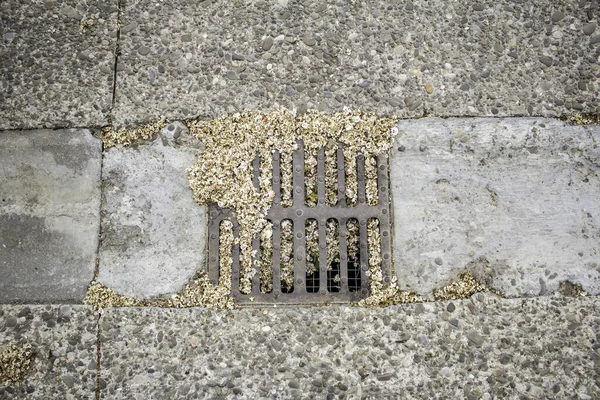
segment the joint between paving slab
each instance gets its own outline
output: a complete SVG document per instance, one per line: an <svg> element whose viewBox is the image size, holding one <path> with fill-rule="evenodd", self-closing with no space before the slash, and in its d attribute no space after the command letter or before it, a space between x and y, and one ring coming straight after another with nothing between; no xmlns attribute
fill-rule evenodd
<svg viewBox="0 0 600 400"><path fill-rule="evenodd" d="M114 109L116 98L117 78L118 62L120 51L120 45L121 17L122 7L121 0L118 0L117 5L117 23L116 40L114 61L113 74L113 83L112 94L111 109L109 113L109 119L111 119L112 110ZM111 125L112 125L112 121L109 121Z"/></svg>
<svg viewBox="0 0 600 400"><path fill-rule="evenodd" d="M101 396L101 390L100 386L101 380L101 350L100 327L100 322L102 317L102 313L98 311L97 328L97 334L96 353L97 359L96 374L97 372L96 381L95 396L95 400L100 400Z"/></svg>

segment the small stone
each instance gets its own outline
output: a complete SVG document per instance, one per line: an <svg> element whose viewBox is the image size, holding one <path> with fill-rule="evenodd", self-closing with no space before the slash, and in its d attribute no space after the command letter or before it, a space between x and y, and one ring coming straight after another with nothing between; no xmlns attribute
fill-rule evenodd
<svg viewBox="0 0 600 400"><path fill-rule="evenodd" d="M197 347L199 344L199 339L197 337L193 336L189 339L190 346L191 345L193 347Z"/></svg>
<svg viewBox="0 0 600 400"><path fill-rule="evenodd" d="M190 42L192 41L192 37L191 34L185 34L181 36L181 41L184 42Z"/></svg>
<svg viewBox="0 0 600 400"><path fill-rule="evenodd" d="M389 381L393 376L393 374L392 373L388 373L386 374L378 375L377 378L380 381Z"/></svg>
<svg viewBox="0 0 600 400"><path fill-rule="evenodd" d="M434 90L434 89L433 85L429 82L426 82L425 87L425 89L428 94L432 94Z"/></svg>
<svg viewBox="0 0 600 400"><path fill-rule="evenodd" d="M291 380L290 382L289 380L288 386L293 389L299 389L300 387L299 383L295 380Z"/></svg>
<svg viewBox="0 0 600 400"><path fill-rule="evenodd" d="M446 308L448 312L453 312L455 311L456 307L453 303L449 303Z"/></svg>
<svg viewBox="0 0 600 400"><path fill-rule="evenodd" d="M552 17L551 18L554 23L558 22L563 19L565 15L560 11L555 11L552 15Z"/></svg>
<svg viewBox="0 0 600 400"><path fill-rule="evenodd" d="M485 7L483 6L485 5L481 4L477 3L479 4L474 4L473 6L473 10L476 11L483 11Z"/></svg>
<svg viewBox="0 0 600 400"><path fill-rule="evenodd" d="M470 88L469 84L467 83L463 83L460 87L460 89L464 91L468 91Z"/></svg>
<svg viewBox="0 0 600 400"><path fill-rule="evenodd" d="M143 56L144 56L150 53L150 48L146 46L140 46L138 49L138 53Z"/></svg>
<svg viewBox="0 0 600 400"><path fill-rule="evenodd" d="M440 257L436 257L434 261L436 263L434 264L441 265L443 264L443 260Z"/></svg>
<svg viewBox="0 0 600 400"><path fill-rule="evenodd" d="M309 78L308 77L310 83L317 83L319 80L319 76L317 75L310 75Z"/></svg>
<svg viewBox="0 0 600 400"><path fill-rule="evenodd" d="M68 388L72 388L74 385L74 379L73 377L69 375L66 375L62 377L63 382Z"/></svg>
<svg viewBox="0 0 600 400"><path fill-rule="evenodd" d="M539 56L539 61L545 65L545 66L549 67L551 66L553 62L551 57L545 56L541 56L540 58Z"/></svg>
<svg viewBox="0 0 600 400"><path fill-rule="evenodd" d="M600 43L600 35L596 35L591 38L590 39L590 44L593 44Z"/></svg>
<svg viewBox="0 0 600 400"><path fill-rule="evenodd" d="M405 8L407 11L411 11L414 10L414 4L410 0L406 3Z"/></svg>
<svg viewBox="0 0 600 400"><path fill-rule="evenodd" d="M308 46L313 46L316 44L316 40L311 36L309 35L307 35L303 37L302 41Z"/></svg>
<svg viewBox="0 0 600 400"><path fill-rule="evenodd" d="M511 361L511 357L509 354L503 353L502 353L499 358L499 360L502 365L506 365L507 364Z"/></svg>
<svg viewBox="0 0 600 400"><path fill-rule="evenodd" d="M268 37L263 40L262 47L264 51L269 51L272 47L274 42L272 37Z"/></svg>
<svg viewBox="0 0 600 400"><path fill-rule="evenodd" d="M262 332L269 332L271 331L271 327L269 326L264 326L261 328Z"/></svg>
<svg viewBox="0 0 600 400"><path fill-rule="evenodd" d="M10 328L12 328L16 326L17 324L17 320L15 317L11 316L10 316L6 318L5 323L5 327Z"/></svg>
<svg viewBox="0 0 600 400"><path fill-rule="evenodd" d="M481 346L483 344L484 340L482 336L478 333L474 331L471 331L467 333L467 336L468 340L477 346Z"/></svg>
<svg viewBox="0 0 600 400"><path fill-rule="evenodd" d="M596 24L594 23L588 23L582 27L583 32L587 35L591 35L596 29Z"/></svg>
<svg viewBox="0 0 600 400"><path fill-rule="evenodd" d="M244 61L245 59L245 57L236 53L233 53L232 56L232 60L237 61Z"/></svg>
<svg viewBox="0 0 600 400"><path fill-rule="evenodd" d="M122 29L121 27L120 33L128 33L134 30L137 26L137 22L131 22L123 27Z"/></svg>
<svg viewBox="0 0 600 400"><path fill-rule="evenodd" d="M239 78L236 72L232 71L228 71L226 75L228 79L233 80L238 80Z"/></svg>

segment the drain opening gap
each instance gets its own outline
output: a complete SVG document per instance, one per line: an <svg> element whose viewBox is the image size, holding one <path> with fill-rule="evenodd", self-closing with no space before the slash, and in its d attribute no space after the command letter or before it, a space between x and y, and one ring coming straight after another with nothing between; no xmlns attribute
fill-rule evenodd
<svg viewBox="0 0 600 400"><path fill-rule="evenodd" d="M324 181L325 185L325 200L327 205L332 206L336 206L338 203L338 173L337 162L338 154L337 156L339 146L336 144L328 143L325 149L324 156L325 177Z"/></svg>
<svg viewBox="0 0 600 400"><path fill-rule="evenodd" d="M339 252L340 248L339 237L339 228L338 221L332 218L327 220L326 228L327 248L327 291L330 293L335 293L339 292L341 288L340 265L340 256Z"/></svg>
<svg viewBox="0 0 600 400"><path fill-rule="evenodd" d="M273 252L273 224L269 221L261 232L260 239L259 273L260 277L260 293L271 293L273 289L273 270L272 266Z"/></svg>
<svg viewBox="0 0 600 400"><path fill-rule="evenodd" d="M337 206L342 207L346 207L346 184L345 163L343 149L343 145L339 143L337 153L337 169L338 173L337 182L338 186L337 191L337 195L338 199Z"/></svg>
<svg viewBox="0 0 600 400"><path fill-rule="evenodd" d="M240 291L241 276L240 269L240 229L239 224L236 219L233 222L233 235L234 239L232 249L232 271L231 275L232 283L232 293L238 294Z"/></svg>
<svg viewBox="0 0 600 400"><path fill-rule="evenodd" d="M319 250L318 223L316 219L307 219L306 222L306 289L307 293L317 293L320 289L320 278L319 255Z"/></svg>
<svg viewBox="0 0 600 400"><path fill-rule="evenodd" d="M367 249L368 238L367 225L366 220L359 220L359 243L360 253L359 257L360 273L361 281L366 288L367 278L366 272L368 271L368 247Z"/></svg>
<svg viewBox="0 0 600 400"><path fill-rule="evenodd" d="M209 261L207 269L208 277L210 281L213 285L217 285L219 280L220 262L219 251L220 253L221 223L222 219L215 217L209 224L209 246L208 259ZM217 215L216 206L212 205L209 208L209 215Z"/></svg>
<svg viewBox="0 0 600 400"><path fill-rule="evenodd" d="M363 154L359 154L356 158L356 171L357 183L358 199L359 204L366 204L366 193L365 170L365 158Z"/></svg>
<svg viewBox="0 0 600 400"><path fill-rule="evenodd" d="M340 288L339 292L343 293L347 292L348 288L348 259L347 242L346 219L340 218L338 222L339 242L339 262Z"/></svg>
<svg viewBox="0 0 600 400"><path fill-rule="evenodd" d="M273 173L272 180L272 188L274 192L273 205L281 205L281 177L280 158L280 154L278 150L273 151L272 162Z"/></svg>
<svg viewBox="0 0 600 400"><path fill-rule="evenodd" d="M320 275L322 278L319 283L319 290L322 295L326 295L328 290L328 281L327 276L328 266L327 261L328 257L327 252L327 235L326 220L320 220L318 229L319 247L319 263Z"/></svg>
<svg viewBox="0 0 600 400"><path fill-rule="evenodd" d="M378 178L377 174L378 168L378 164L377 157L371 154L367 154L365 158L365 168L366 196L367 204L370 206L378 206Z"/></svg>
<svg viewBox="0 0 600 400"><path fill-rule="evenodd" d="M347 242L348 264L348 290L351 292L356 292L360 290L362 282L361 279L359 259L359 224L357 218L349 218L346 224L347 230Z"/></svg>
<svg viewBox="0 0 600 400"><path fill-rule="evenodd" d="M286 219L281 222L281 241L280 246L281 250L280 271L280 275L281 293L292 293L294 289L294 224L292 220Z"/></svg>
<svg viewBox="0 0 600 400"><path fill-rule="evenodd" d="M218 241L219 239L218 249L219 253L218 262L219 266L217 270L218 278L218 284L225 287L229 286L232 275L233 255L232 250L234 241L233 226L232 222L226 219L224 219L219 222L218 228L219 234Z"/></svg>
<svg viewBox="0 0 600 400"><path fill-rule="evenodd" d="M291 207L293 204L293 156L290 152L280 153L280 180L281 184L280 188L281 194L281 205L284 207Z"/></svg>
<svg viewBox="0 0 600 400"><path fill-rule="evenodd" d="M358 205L358 187L357 164L357 154L353 152L348 149L344 148L343 152L345 167L346 181L345 185L346 187L346 206L351 207Z"/></svg>
<svg viewBox="0 0 600 400"><path fill-rule="evenodd" d="M381 252L381 239L380 224L378 219L374 218L370 218L367 225L368 237L368 264L371 271L380 271L382 263ZM382 272L382 279L385 280Z"/></svg>
<svg viewBox="0 0 600 400"><path fill-rule="evenodd" d="M272 267L272 279L271 284L273 293L276 298L282 293L281 276L281 232L281 221L272 221L273 230L272 237L273 249L272 264L269 266Z"/></svg>
<svg viewBox="0 0 600 400"><path fill-rule="evenodd" d="M252 294L256 295L260 293L260 235L257 235L252 238L252 262L253 274L251 278L243 277L243 279L249 280L249 289L240 291L244 294ZM258 153L253 161L253 185L256 190L260 192L260 156ZM244 283L240 282L242 289L244 289Z"/></svg>
<svg viewBox="0 0 600 400"><path fill-rule="evenodd" d="M317 186L318 168L318 161L316 152L312 149L306 148L304 153L305 165L304 169L305 177L305 205L308 207L313 207L317 206L318 200L318 190Z"/></svg>

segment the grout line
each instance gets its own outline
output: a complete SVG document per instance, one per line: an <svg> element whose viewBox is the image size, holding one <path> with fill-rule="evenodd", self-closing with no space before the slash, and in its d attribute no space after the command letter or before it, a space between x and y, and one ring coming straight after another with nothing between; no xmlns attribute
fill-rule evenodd
<svg viewBox="0 0 600 400"><path fill-rule="evenodd" d="M117 5L117 27L115 53L113 73L113 83L112 94L111 111L110 109L111 115L114 108L116 100L117 76L117 72L118 62L120 51L120 40L121 18L121 0L118 0ZM109 121L109 125L113 121ZM109 116L110 119L110 113Z"/></svg>
<svg viewBox="0 0 600 400"><path fill-rule="evenodd" d="M104 189L103 171L104 173L104 161L105 153L104 148L104 144L102 141L101 146L100 185L100 192L99 215L98 243L96 251L96 256L94 273L93 280L96 280L99 274L100 255L100 251L102 244L103 233L102 224L102 213L103 207Z"/></svg>

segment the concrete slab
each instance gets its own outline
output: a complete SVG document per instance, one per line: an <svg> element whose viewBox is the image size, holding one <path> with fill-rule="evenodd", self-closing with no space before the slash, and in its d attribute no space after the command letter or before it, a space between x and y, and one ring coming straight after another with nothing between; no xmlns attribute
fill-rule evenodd
<svg viewBox="0 0 600 400"><path fill-rule="evenodd" d="M394 260L400 286L428 296L434 288L443 286L462 272L470 270L481 279L510 296L544 295L556 291L560 282L567 280L582 285L589 293L600 294L600 126L568 126L559 120L541 119L426 119L401 122L392 154L391 170L394 222Z"/></svg>
<svg viewBox="0 0 600 400"><path fill-rule="evenodd" d="M598 60L600 45L597 2L555 2L549 7L529 7L509 1L449 2L445 0L388 2L370 1L356 3L282 0L250 1L157 2L148 0L131 0L124 3L116 100L112 116L116 125L135 125L162 116L172 119L183 119L195 116L213 116L245 109L269 109L278 105L301 110L308 108L333 111L349 106L405 117L419 117L426 113L437 116L467 116L558 115L575 112L600 112L598 96L600 70Z"/></svg>
<svg viewBox="0 0 600 400"><path fill-rule="evenodd" d="M0 274L0 302L38 302L81 301L94 274L98 242L100 202L101 142L92 136L89 130L37 130L4 132L0 141Z"/></svg>
<svg viewBox="0 0 600 400"><path fill-rule="evenodd" d="M52 398L69 399L89 399L94 397L97 371L97 346L98 314L90 306L58 305L53 306L47 305L19 306L0 305L0 349L9 344L30 344L35 354L31 367L23 382L16 384L12 383L7 385L0 382L0 399L48 399Z"/></svg>
<svg viewBox="0 0 600 400"><path fill-rule="evenodd" d="M108 122L107 118L112 100L114 57L116 42L117 0L88 2L79 0L55 1L33 0L29 1L8 0L0 2L0 77L0 130L21 129L105 126Z"/></svg>
<svg viewBox="0 0 600 400"><path fill-rule="evenodd" d="M197 270L204 267L204 257L206 241L206 210L194 202L187 178L187 169L193 165L198 152L195 148L165 146L160 137L151 145L142 145L136 148L112 148L105 152L103 170L102 236L100 251L100 263L98 280L123 295L145 298L178 291L194 274Z"/></svg>
<svg viewBox="0 0 600 400"><path fill-rule="evenodd" d="M108 309L103 314L100 333L102 397L116 399L160 398L233 397L244 399L267 398L431 398L510 398L522 396L533 398L573 397L590 399L600 396L598 373L600 357L595 347L600 306L597 298L572 298L548 297L525 300L501 299L494 296L480 294L471 299L446 303L414 304L378 309L346 307L243 309L226 314L200 309L174 310L152 309Z"/></svg>

